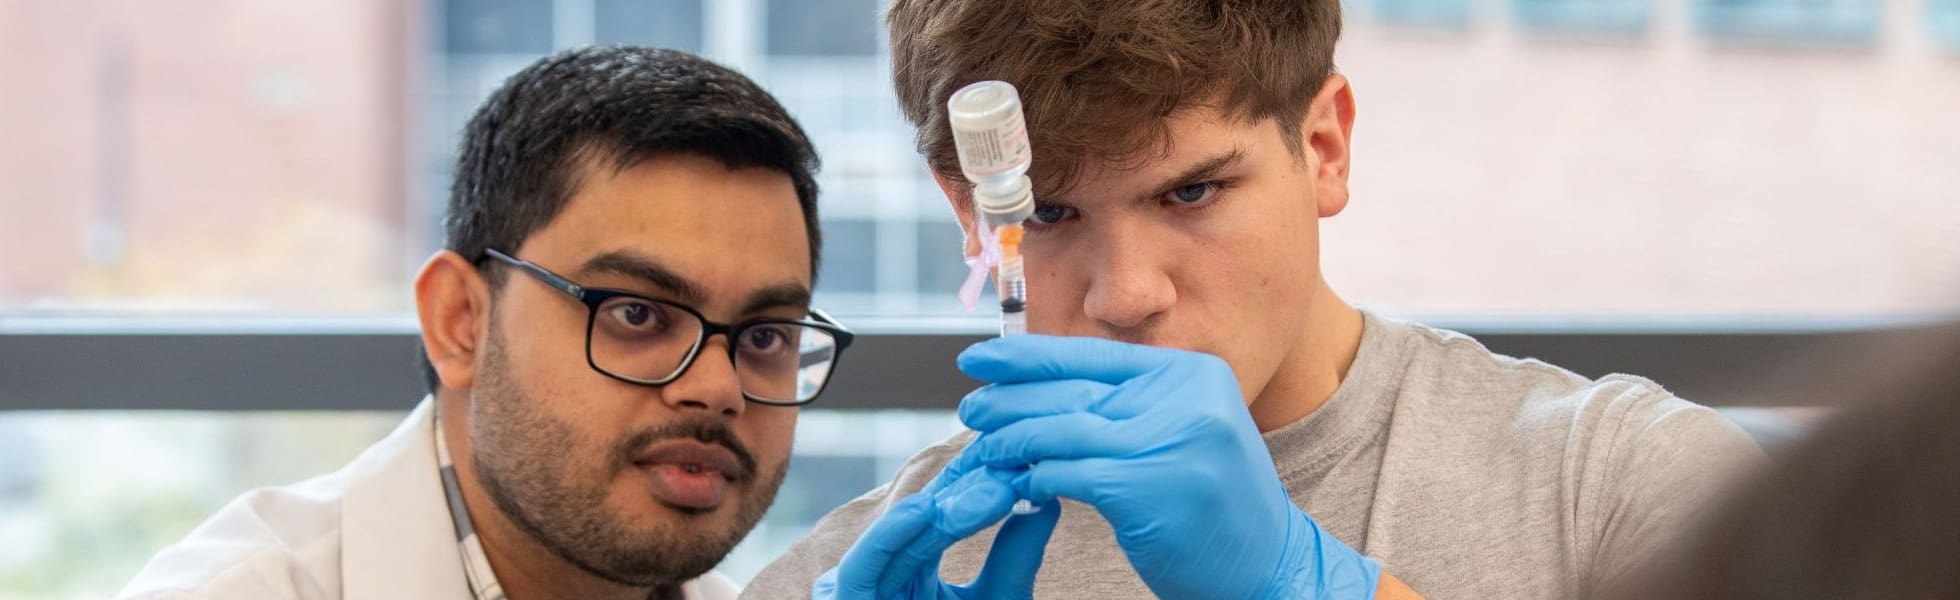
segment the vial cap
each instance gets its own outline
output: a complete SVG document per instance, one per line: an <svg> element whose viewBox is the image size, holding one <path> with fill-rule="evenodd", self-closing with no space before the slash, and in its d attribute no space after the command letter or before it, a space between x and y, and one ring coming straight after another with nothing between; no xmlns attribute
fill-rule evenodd
<svg viewBox="0 0 1960 600"><path fill-rule="evenodd" d="M1021 223L1032 216L1035 208L1033 198L1031 181L1025 176L1019 176L1011 187L1000 191L986 186L976 187L973 192L975 201L983 218L992 226L1001 226Z"/></svg>

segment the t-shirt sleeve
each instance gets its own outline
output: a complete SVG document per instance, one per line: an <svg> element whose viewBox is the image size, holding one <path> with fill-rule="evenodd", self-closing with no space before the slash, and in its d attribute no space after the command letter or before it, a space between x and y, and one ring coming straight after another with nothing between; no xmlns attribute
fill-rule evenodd
<svg viewBox="0 0 1960 600"><path fill-rule="evenodd" d="M927 485L973 437L969 431L924 449L905 463L892 480L849 502L819 520L808 535L794 544L784 554L762 570L742 591L742 598L772 599L809 598L814 581L840 562L841 558L867 528L896 503Z"/></svg>
<svg viewBox="0 0 1960 600"><path fill-rule="evenodd" d="M1581 506L1581 514L1591 512L1599 535L1593 555L1590 586L1594 591L1609 589L1670 548L1742 475L1764 461L1761 450L1744 432L1713 409L1686 401L1648 384L1621 390L1592 441L1603 464L1591 507Z"/></svg>

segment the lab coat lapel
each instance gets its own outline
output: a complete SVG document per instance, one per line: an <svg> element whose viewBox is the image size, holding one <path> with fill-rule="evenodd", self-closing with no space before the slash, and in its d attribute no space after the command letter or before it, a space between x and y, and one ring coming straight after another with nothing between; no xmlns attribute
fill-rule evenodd
<svg viewBox="0 0 1960 600"><path fill-rule="evenodd" d="M469 593L459 549L438 472L433 425L434 400L426 397L397 429L358 459L361 470L349 487L342 509L342 570L344 599L355 600L386 598L413 598L424 599L467 598Z"/></svg>

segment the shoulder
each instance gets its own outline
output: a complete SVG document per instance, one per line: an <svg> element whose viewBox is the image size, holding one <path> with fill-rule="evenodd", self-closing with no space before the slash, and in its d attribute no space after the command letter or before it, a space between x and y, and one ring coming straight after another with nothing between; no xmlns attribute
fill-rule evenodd
<svg viewBox="0 0 1960 600"><path fill-rule="evenodd" d="M1593 379L1536 359L1513 357L1495 353L1473 338L1462 333L1405 322L1392 322L1406 342L1405 363L1397 392L1398 419L1407 416L1416 421L1445 424L1459 435L1497 435L1535 448L1562 447L1583 452L1576 457L1587 463L1621 461L1635 454L1670 454L1699 451L1739 457L1757 452L1745 433L1712 409L1678 397L1654 381L1633 375L1615 374Z"/></svg>
<svg viewBox="0 0 1960 600"><path fill-rule="evenodd" d="M1721 478L1758 461L1762 453L1745 432L1713 409L1679 397L1652 380L1629 374L1612 374L1593 379L1535 359L1521 359L1494 353L1465 334L1411 324L1411 358L1400 401L1412 414L1447 417L1437 422L1459 430L1467 428L1502 437L1540 453L1555 448L1568 469L1584 475L1595 490L1673 481Z"/></svg>
<svg viewBox="0 0 1960 600"><path fill-rule="evenodd" d="M815 579L838 563L843 555L864 531L893 505L907 496L923 488L975 438L972 431L962 431L923 449L901 466L893 479L848 502L825 516L816 523L810 533L757 575L743 591L744 596L759 598L807 597Z"/></svg>
<svg viewBox="0 0 1960 600"><path fill-rule="evenodd" d="M1571 371L1532 358L1517 358L1493 352L1473 337L1459 332L1412 323L1395 323L1405 334L1406 344L1403 392L1418 392L1418 399L1447 403L1450 398L1462 398L1469 404L1488 404L1504 400L1514 400L1522 408L1541 403L1560 403L1595 383Z"/></svg>
<svg viewBox="0 0 1960 600"><path fill-rule="evenodd" d="M1525 442L1539 448L1552 439L1572 433L1569 427L1584 403L1621 383L1599 387L1600 383L1568 370L1535 359L1511 357L1493 352L1476 339L1458 332L1406 322L1390 322L1401 341L1400 377L1394 382L1395 420L1398 428L1446 429L1452 436L1490 437L1492 442Z"/></svg>
<svg viewBox="0 0 1960 600"><path fill-rule="evenodd" d="M166 548L153 557L121 592L117 598L315 598L338 597L341 538L340 499L345 484L334 474L283 487L255 489L233 500L177 543Z"/></svg>

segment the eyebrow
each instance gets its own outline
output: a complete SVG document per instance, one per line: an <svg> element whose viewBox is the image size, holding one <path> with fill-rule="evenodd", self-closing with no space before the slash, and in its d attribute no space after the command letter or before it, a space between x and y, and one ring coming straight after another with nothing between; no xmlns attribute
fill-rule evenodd
<svg viewBox="0 0 1960 600"><path fill-rule="evenodd" d="M580 269L580 274L607 273L639 279L672 295L675 300L691 305L705 304L708 295L702 285L664 266L658 261L639 253L626 250L616 250L599 255L585 262ZM782 282L748 293L740 314L749 315L775 308L787 307L806 309L811 302L811 292L805 285L793 282Z"/></svg>
<svg viewBox="0 0 1960 600"><path fill-rule="evenodd" d="M693 305L703 303L707 295L701 285L666 267L650 257L628 250L616 250L601 254L585 262L579 270L579 274L608 273L638 279L673 295L677 301Z"/></svg>
<svg viewBox="0 0 1960 600"><path fill-rule="evenodd" d="M1235 147L1227 151L1213 155L1189 167L1155 187L1153 191L1139 198L1138 202L1146 202L1174 191L1181 187L1216 178L1220 173L1238 165L1244 158L1245 154L1242 148Z"/></svg>
<svg viewBox="0 0 1960 600"><path fill-rule="evenodd" d="M811 291L801 284L785 282L772 285L750 293L745 301L740 315L752 315L771 309L788 307L807 311L811 301Z"/></svg>

